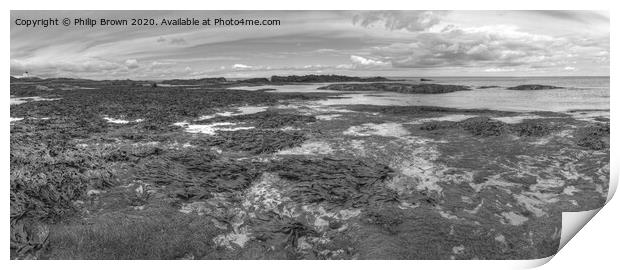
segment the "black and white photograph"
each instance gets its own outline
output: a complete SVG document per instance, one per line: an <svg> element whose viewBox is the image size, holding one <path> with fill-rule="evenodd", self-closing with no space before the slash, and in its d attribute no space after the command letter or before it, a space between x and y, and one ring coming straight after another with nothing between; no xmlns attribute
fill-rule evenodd
<svg viewBox="0 0 620 270"><path fill-rule="evenodd" d="M601 10L100 10L10 10L10 125L10 174L10 260L532 260L553 257L563 245L563 213L599 210L611 197L610 162L610 11Z"/></svg>

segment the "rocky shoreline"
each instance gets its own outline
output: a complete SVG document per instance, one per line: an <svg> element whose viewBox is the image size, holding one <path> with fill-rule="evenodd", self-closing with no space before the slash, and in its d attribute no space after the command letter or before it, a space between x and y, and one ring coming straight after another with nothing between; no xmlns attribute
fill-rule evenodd
<svg viewBox="0 0 620 270"><path fill-rule="evenodd" d="M66 259L519 259L547 258L557 251L562 211L578 211L598 208L604 203L609 179L609 119L602 117L585 121L564 113L542 112L517 112L425 106L319 105L316 100L341 97L348 93L288 93L236 90L194 86L152 87L127 81L87 81L55 80L24 84L11 84L11 95L24 97L37 92L50 99L25 99L23 103L11 105L11 244L11 258ZM372 92L391 87L427 92L466 90L461 86L372 83L346 86L343 90L371 86ZM57 84L94 87L98 91L55 89Z"/></svg>

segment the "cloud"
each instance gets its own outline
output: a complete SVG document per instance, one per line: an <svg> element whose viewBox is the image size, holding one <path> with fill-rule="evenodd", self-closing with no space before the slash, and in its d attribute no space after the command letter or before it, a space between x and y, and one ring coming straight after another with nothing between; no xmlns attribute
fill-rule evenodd
<svg viewBox="0 0 620 270"><path fill-rule="evenodd" d="M407 30L413 32L423 31L428 29L435 25L439 24L441 19L446 12L442 11L369 11L356 14L353 18L353 24L365 27L370 27L378 25L381 25L387 29L392 30Z"/></svg>
<svg viewBox="0 0 620 270"><path fill-rule="evenodd" d="M185 39L181 38L174 38L170 40L170 44L175 45L183 45L187 44L187 41Z"/></svg>
<svg viewBox="0 0 620 270"><path fill-rule="evenodd" d="M10 68L11 74L21 74L24 72L29 71L33 76L49 77L53 76L57 77L72 74L95 73L105 73L120 69L126 68L125 66L117 63L100 59L90 58L83 58L73 61L63 60L65 61L49 61L45 60L33 61L12 59L10 63Z"/></svg>
<svg viewBox="0 0 620 270"><path fill-rule="evenodd" d="M568 66L564 67L564 70L568 71L572 71L576 70L576 68L571 66Z"/></svg>
<svg viewBox="0 0 620 270"><path fill-rule="evenodd" d="M233 66L232 64L232 69L239 70L248 69L252 69L253 67L248 65L242 64L234 64Z"/></svg>
<svg viewBox="0 0 620 270"><path fill-rule="evenodd" d="M129 59L125 61L125 66L126 66L131 69L134 69L139 67L138 61L135 59Z"/></svg>
<svg viewBox="0 0 620 270"><path fill-rule="evenodd" d="M382 67L387 66L390 64L385 62L362 57L360 56L352 55L351 54L350 59L353 64L353 66L360 67Z"/></svg>
<svg viewBox="0 0 620 270"><path fill-rule="evenodd" d="M172 28L150 27L129 28L122 31L109 30L95 31L79 28L64 29L56 28L39 32L23 28L11 28L11 74L22 74L27 69L32 75L54 77L79 77L96 79L182 77L211 73L250 74L269 74L330 72L354 75L371 74L395 75L412 73L407 69L419 69L415 73L451 75L486 75L490 72L510 71L517 75L539 74L558 75L606 75L610 71L609 12L591 11L308 11L227 11L225 15L234 17L256 15L252 17L275 16L287 22L276 29L260 27L250 29L241 27L225 28L194 27ZM162 15L169 17L202 16L225 16L219 11L207 12L171 11ZM11 12L12 17L33 17L34 11ZM113 17L119 15L117 11L94 12L99 17ZM153 15L154 11L135 11L135 15ZM70 11L67 15L78 15L79 11ZM192 68L192 72L184 72L187 66ZM564 70L572 66L576 70Z"/></svg>
<svg viewBox="0 0 620 270"><path fill-rule="evenodd" d="M488 72L511 72L516 70L513 68L488 68L483 71Z"/></svg>
<svg viewBox="0 0 620 270"><path fill-rule="evenodd" d="M563 37L555 37L521 31L518 27L509 25L488 25L490 26L464 28L452 26L437 32L416 33L411 43L397 42L382 46L376 46L370 49L369 55L378 61L388 63L397 68L429 68L452 67L478 67L497 68L521 66L544 67L566 64L578 58L593 55L592 50L606 51L604 41L579 41Z"/></svg>
<svg viewBox="0 0 620 270"><path fill-rule="evenodd" d="M593 21L604 22L608 22L609 18L608 14L601 13L596 11L574 10L539 10L537 11L526 11L529 12L536 13L558 19L564 20L575 21L579 22L586 23Z"/></svg>

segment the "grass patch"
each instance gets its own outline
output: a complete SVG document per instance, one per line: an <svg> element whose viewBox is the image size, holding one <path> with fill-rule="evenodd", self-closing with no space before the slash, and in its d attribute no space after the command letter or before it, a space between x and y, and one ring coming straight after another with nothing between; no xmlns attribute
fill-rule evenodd
<svg viewBox="0 0 620 270"><path fill-rule="evenodd" d="M208 217L195 215L186 215L173 210L158 210L138 216L126 214L113 214L102 216L88 224L65 224L54 226L50 234L50 243L54 247L48 255L50 259L75 259L100 260L105 259L122 260L145 259L170 259L193 258L198 259L214 255L215 249L212 239L218 232Z"/></svg>

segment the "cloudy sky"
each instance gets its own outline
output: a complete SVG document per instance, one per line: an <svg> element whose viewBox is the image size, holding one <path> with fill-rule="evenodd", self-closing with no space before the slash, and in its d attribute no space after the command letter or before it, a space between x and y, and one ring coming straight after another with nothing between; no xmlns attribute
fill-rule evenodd
<svg viewBox="0 0 620 270"><path fill-rule="evenodd" d="M554 76L609 75L610 39L609 13L596 11L298 11L248 11L201 11L95 12L73 11L11 11L11 75L19 75L26 71L33 75L44 77L76 77L100 79L143 79L192 78L218 76L233 77L256 77L276 75L318 73L369 76ZM158 22L163 18L172 19L190 17L198 18L277 19L281 21L279 26L151 26L94 27L62 26L30 28L15 25L15 19L48 18L153 18Z"/></svg>

